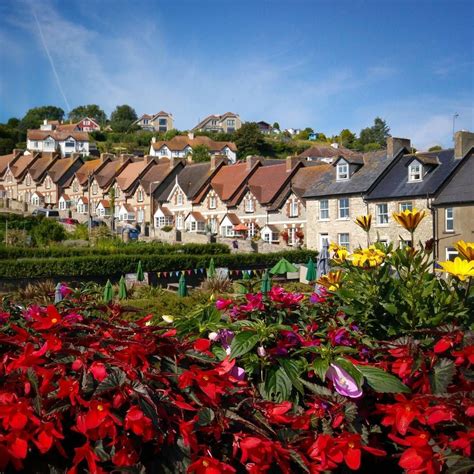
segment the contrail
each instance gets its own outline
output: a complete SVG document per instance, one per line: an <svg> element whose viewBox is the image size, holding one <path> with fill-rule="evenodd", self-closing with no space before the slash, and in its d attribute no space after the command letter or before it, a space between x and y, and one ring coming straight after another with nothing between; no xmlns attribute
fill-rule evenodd
<svg viewBox="0 0 474 474"><path fill-rule="evenodd" d="M44 37L42 29L35 11L32 6L32 12L36 22L44 49L47 55L54 75L60 92L63 98L67 108L67 112L70 112L71 109L63 88L58 74L52 57L50 53Z"/></svg>

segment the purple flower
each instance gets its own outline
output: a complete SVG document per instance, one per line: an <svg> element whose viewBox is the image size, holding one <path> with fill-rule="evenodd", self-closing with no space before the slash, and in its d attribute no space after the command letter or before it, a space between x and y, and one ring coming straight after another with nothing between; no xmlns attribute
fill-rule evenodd
<svg viewBox="0 0 474 474"><path fill-rule="evenodd" d="M218 335L217 339L222 345L224 349L225 349L229 348L232 341L234 337L234 332L230 330L226 329L221 329L218 331Z"/></svg>
<svg viewBox="0 0 474 474"><path fill-rule="evenodd" d="M63 298L67 297L68 295L72 293L72 291L65 283L61 283L60 288L60 292Z"/></svg>
<svg viewBox="0 0 474 474"><path fill-rule="evenodd" d="M240 381L244 379L245 375L245 371L243 368L236 366L234 366L229 373L230 373L231 376Z"/></svg>
<svg viewBox="0 0 474 474"><path fill-rule="evenodd" d="M326 375L327 378L332 381L335 389L338 393L344 396L352 398L357 398L362 396L362 390L357 384L355 380L343 369L335 364L331 363Z"/></svg>

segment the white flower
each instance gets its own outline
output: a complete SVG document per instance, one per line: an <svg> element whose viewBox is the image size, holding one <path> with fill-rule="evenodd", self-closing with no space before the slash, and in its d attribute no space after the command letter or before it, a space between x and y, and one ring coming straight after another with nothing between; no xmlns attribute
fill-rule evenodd
<svg viewBox="0 0 474 474"><path fill-rule="evenodd" d="M171 315L162 315L162 319L166 322L168 323L172 323L174 321L174 317Z"/></svg>
<svg viewBox="0 0 474 474"><path fill-rule="evenodd" d="M259 346L257 349L257 354L261 357L265 357L267 353L266 352L265 348L263 346Z"/></svg>
<svg viewBox="0 0 474 474"><path fill-rule="evenodd" d="M216 332L211 332L210 334L209 332L208 339L212 341L216 341L218 338L218 333Z"/></svg>

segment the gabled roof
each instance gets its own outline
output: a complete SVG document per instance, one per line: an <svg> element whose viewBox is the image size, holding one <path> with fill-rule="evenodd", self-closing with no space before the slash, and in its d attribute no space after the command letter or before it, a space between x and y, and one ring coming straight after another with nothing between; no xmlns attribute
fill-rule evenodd
<svg viewBox="0 0 474 474"><path fill-rule="evenodd" d="M102 167L94 174L94 178L100 188L105 189L110 185L117 174L120 173L129 161L128 159L123 160L120 158L108 162Z"/></svg>
<svg viewBox="0 0 474 474"><path fill-rule="evenodd" d="M241 222L238 216L234 213L228 213L221 219L220 224L225 220L226 216L230 222L235 226L241 223Z"/></svg>
<svg viewBox="0 0 474 474"><path fill-rule="evenodd" d="M148 169L156 162L153 160L149 161L145 159L142 160L128 163L126 167L118 174L116 178L116 182L122 191L126 192L141 176Z"/></svg>
<svg viewBox="0 0 474 474"><path fill-rule="evenodd" d="M13 175L16 179L21 178L28 168L30 164L41 156L38 152L34 154L25 154L19 157L11 168Z"/></svg>
<svg viewBox="0 0 474 474"><path fill-rule="evenodd" d="M215 172L215 170L211 169L211 162L204 162L202 163L195 163L187 164L177 175L176 180L170 182L170 184L164 188L157 198L157 200L163 202L167 200L176 183L177 183L186 195L188 199L192 199L209 181Z"/></svg>
<svg viewBox="0 0 474 474"><path fill-rule="evenodd" d="M192 130L197 130L201 129L204 125L211 120L215 120L222 121L227 118L230 117L238 117L238 114L236 114L231 112L227 112L221 115L210 115L206 117L197 124Z"/></svg>
<svg viewBox="0 0 474 474"><path fill-rule="evenodd" d="M15 156L15 154L11 153L13 154L9 154L1 156L0 157L0 175L1 177L5 173L9 166L11 167L12 166L12 162Z"/></svg>
<svg viewBox="0 0 474 474"><path fill-rule="evenodd" d="M303 197L307 198L338 195L361 194L368 192L372 186L387 168L395 159L387 156L387 152L383 149L378 151L364 154L363 159L363 163L351 176L349 180L336 181L336 167L331 165L329 170L321 174L318 181L309 186Z"/></svg>
<svg viewBox="0 0 474 474"><path fill-rule="evenodd" d="M186 220L190 217L191 217L197 222L205 222L205 218L204 217L200 212L194 211L189 213L185 220Z"/></svg>
<svg viewBox="0 0 474 474"><path fill-rule="evenodd" d="M101 205L105 208L110 208L110 202L111 201L107 200L104 199L99 201L96 207L99 207L97 206Z"/></svg>
<svg viewBox="0 0 474 474"><path fill-rule="evenodd" d="M68 171L72 166L76 163L78 159L70 157L68 158L58 159L47 171L54 183L58 183L58 182Z"/></svg>
<svg viewBox="0 0 474 474"><path fill-rule="evenodd" d="M268 204L276 198L279 192L285 184L295 173L299 167L303 166L301 162L298 162L289 172L287 169L287 164L284 163L273 166L260 166L249 179L248 182L248 188L250 191L261 204Z"/></svg>
<svg viewBox="0 0 474 474"><path fill-rule="evenodd" d="M172 116L172 114L164 111L161 111L153 115L153 119L154 119L159 116Z"/></svg>
<svg viewBox="0 0 474 474"><path fill-rule="evenodd" d="M428 166L422 181L414 182L408 182L408 164L414 160L419 158L419 154L410 154L402 156L385 175L367 197L367 199L385 199L416 196L431 196L435 194L441 186L451 174L459 165L462 160L454 158L454 149L445 150L428 153L422 153L425 158L437 158L439 165L435 166Z"/></svg>
<svg viewBox="0 0 474 474"><path fill-rule="evenodd" d="M415 160L423 164L435 166L440 164L437 154L429 153L416 153L411 155L412 158L406 163L408 164Z"/></svg>
<svg viewBox="0 0 474 474"><path fill-rule="evenodd" d="M342 146L336 148L330 145L315 145L302 152L298 157L305 158L327 158L346 157L344 158L353 157L362 157L362 154L346 148Z"/></svg>
<svg viewBox="0 0 474 474"><path fill-rule="evenodd" d="M31 140L37 140L41 141L45 139L50 136L57 141L63 141L70 137L71 137L78 141L89 141L89 135L87 132L68 130L67 129L63 131L57 129L52 131L44 130L27 130L27 138Z"/></svg>
<svg viewBox="0 0 474 474"><path fill-rule="evenodd" d="M172 151L182 151L188 147L192 148L199 145L203 145L209 148L210 152L217 153L215 152L220 152L226 147L233 151L237 151L236 143L230 142L215 141L206 136L199 136L192 138L182 135L178 135L167 141L158 141L152 144L152 148L155 150L159 150L165 146Z"/></svg>
<svg viewBox="0 0 474 474"><path fill-rule="evenodd" d="M68 201L70 200L70 196L68 194L64 193L60 196L59 200L60 199L62 199Z"/></svg>
<svg viewBox="0 0 474 474"><path fill-rule="evenodd" d="M93 174L103 163L102 159L98 158L93 160L86 161L79 169L76 173L79 183L83 186L87 184L89 174Z"/></svg>
<svg viewBox="0 0 474 474"><path fill-rule="evenodd" d="M157 163L156 163L147 170L143 175L140 182L145 193L148 195L150 194L150 186L152 192L156 189L177 166L184 167L184 165L180 160L172 167L170 160L166 159L162 159Z"/></svg>
<svg viewBox="0 0 474 474"><path fill-rule="evenodd" d="M334 167L340 160L343 160L350 164L355 165L362 165L364 164L363 155L357 155L347 156L339 155L334 160L332 164L333 164Z"/></svg>
<svg viewBox="0 0 474 474"><path fill-rule="evenodd" d="M248 162L241 162L230 165L221 167L211 181L211 185L221 200L225 202L231 199L235 194L246 182L247 178L253 174L260 165L259 161L249 169Z"/></svg>
<svg viewBox="0 0 474 474"><path fill-rule="evenodd" d="M28 171L34 181L41 181L42 178L45 172L50 169L53 165L58 160L58 156L48 153L43 152L42 157L36 160L30 167Z"/></svg>

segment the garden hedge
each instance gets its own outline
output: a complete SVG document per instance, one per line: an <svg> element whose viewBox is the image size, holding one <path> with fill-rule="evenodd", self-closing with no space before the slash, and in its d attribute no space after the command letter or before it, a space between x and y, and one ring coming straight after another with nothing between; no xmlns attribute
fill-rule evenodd
<svg viewBox="0 0 474 474"><path fill-rule="evenodd" d="M174 271L208 267L211 257L214 258L216 267L227 267L231 269L243 269L258 266L273 266L282 256L294 263L305 263L311 257L315 257L318 252L307 250L294 250L268 254L257 254L253 253L205 255L173 254L164 254L132 255L107 255L79 256L64 258L27 258L4 260L0 260L0 278L7 279L51 277L98 276L108 276L134 272L140 259L145 271Z"/></svg>
<svg viewBox="0 0 474 474"><path fill-rule="evenodd" d="M53 246L47 247L32 247L0 246L0 260L27 258L51 258L90 256L118 255L167 254L180 254L203 255L229 254L230 250L228 246L224 244L194 244L174 245L163 243L131 243L116 246L80 247Z"/></svg>

